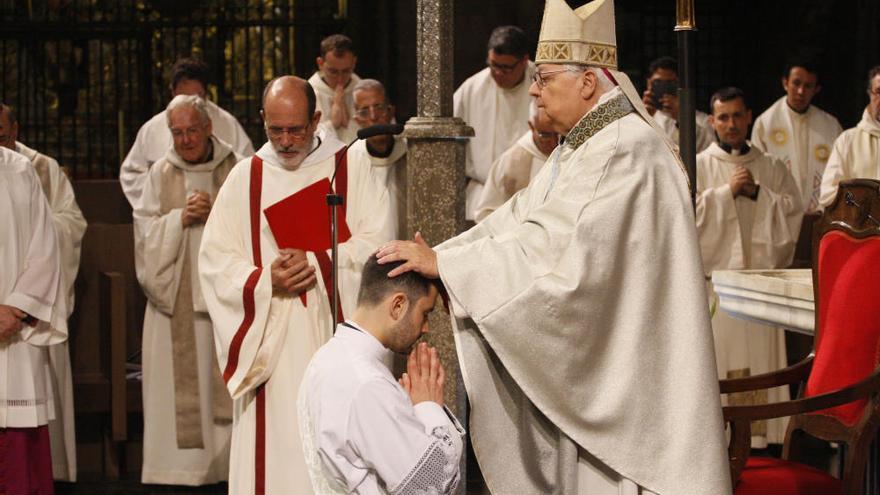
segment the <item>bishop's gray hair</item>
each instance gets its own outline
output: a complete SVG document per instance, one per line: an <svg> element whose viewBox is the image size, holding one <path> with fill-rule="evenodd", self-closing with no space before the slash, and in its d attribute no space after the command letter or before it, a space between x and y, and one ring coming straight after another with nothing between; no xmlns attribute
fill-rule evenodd
<svg viewBox="0 0 880 495"><path fill-rule="evenodd" d="M196 95L183 95L182 94L174 97L168 105L165 112L166 116L167 125L171 127L171 115L174 109L188 106L194 108L197 112L202 123L206 124L210 122L210 116L207 109L207 104L205 100Z"/></svg>
<svg viewBox="0 0 880 495"><path fill-rule="evenodd" d="M609 91L615 87L615 84L612 82L601 68L590 66L574 64L566 64L562 67L571 72L581 73L582 72L589 71L596 75L598 83L598 87L603 93Z"/></svg>
<svg viewBox="0 0 880 495"><path fill-rule="evenodd" d="M380 92L387 101L387 96L385 88L383 84L379 81L375 79L362 79L357 82L352 91L352 95L359 91L369 91L371 90Z"/></svg>

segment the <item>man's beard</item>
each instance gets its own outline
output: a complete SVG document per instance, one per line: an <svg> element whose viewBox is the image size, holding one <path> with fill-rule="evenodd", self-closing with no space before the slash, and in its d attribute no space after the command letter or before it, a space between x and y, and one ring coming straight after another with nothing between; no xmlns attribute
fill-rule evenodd
<svg viewBox="0 0 880 495"><path fill-rule="evenodd" d="M287 149L279 149L272 147L276 150L276 155L282 167L289 169L295 169L299 167L308 155L308 150L304 148L291 147ZM293 157L286 157L281 154L281 151L298 151Z"/></svg>

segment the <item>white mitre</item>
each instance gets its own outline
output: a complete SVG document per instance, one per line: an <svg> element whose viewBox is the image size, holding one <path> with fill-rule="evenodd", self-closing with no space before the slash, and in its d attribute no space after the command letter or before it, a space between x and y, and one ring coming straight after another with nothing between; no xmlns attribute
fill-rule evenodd
<svg viewBox="0 0 880 495"><path fill-rule="evenodd" d="M564 0L547 0L537 49L535 63L577 64L601 67L617 70L617 58L616 35L613 0L595 0L574 10L570 8Z"/></svg>
<svg viewBox="0 0 880 495"><path fill-rule="evenodd" d="M632 82L626 74L617 70L617 58L616 31L613 0L594 0L576 9L572 9L564 0L547 0L543 17L535 61L536 65L547 64L574 64L600 68L615 83L630 102L635 110L658 134L666 143L675 156L683 172L687 175L685 167L680 158L677 146L649 114Z"/></svg>

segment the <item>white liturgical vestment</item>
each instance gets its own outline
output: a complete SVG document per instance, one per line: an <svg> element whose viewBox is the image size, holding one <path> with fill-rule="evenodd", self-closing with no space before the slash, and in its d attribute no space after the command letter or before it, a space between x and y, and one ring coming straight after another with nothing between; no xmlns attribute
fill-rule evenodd
<svg viewBox="0 0 880 495"><path fill-rule="evenodd" d="M861 121L854 127L843 132L834 143L830 157L822 179L820 195L820 202L823 207L829 206L834 200L837 194L838 184L842 181L857 178L880 179L880 122L866 109L863 113Z"/></svg>
<svg viewBox="0 0 880 495"><path fill-rule="evenodd" d="M229 488L231 494L253 494L257 486L265 487L265 493L311 493L311 487L301 445L296 414L296 397L304 371L314 352L332 336L332 316L325 279L329 274L321 269L316 253L307 252L308 261L316 270L317 284L301 298L274 294L270 266L279 255L278 245L266 218L266 208L333 174L336 153L345 146L330 135L313 139L311 154L294 170L285 169L269 141L255 155L262 160L262 167L255 168L252 160L245 160L236 165L217 196L203 234L199 262L202 293L214 325L214 340L220 368L234 402ZM353 236L339 246L340 299L345 313L354 309L362 266L383 240L388 238L388 202L386 189L372 180L370 168L351 163L347 169L346 222ZM256 170L261 170L261 177L256 179Z"/></svg>
<svg viewBox="0 0 880 495"><path fill-rule="evenodd" d="M152 164L163 158L167 150L173 146L173 139L167 123L166 111L162 111L151 118L139 129L135 141L120 168L120 183L125 194L133 209L137 209L147 176L146 173ZM213 135L231 146L233 151L244 157L249 157L255 152L250 139L241 125L234 116L211 101L206 99L208 113L211 119Z"/></svg>
<svg viewBox="0 0 880 495"><path fill-rule="evenodd" d="M358 74L352 74L350 79L344 90L344 97L346 109L349 119L347 123L342 127L338 128L334 128L331 119L331 113L332 103L335 96L335 89L326 84L318 72L315 72L308 80L316 94L316 109L321 111L321 122L327 130L333 131L338 139L347 144L356 138L357 132L361 127L355 120L355 109L353 93L353 89L360 80Z"/></svg>
<svg viewBox="0 0 880 495"><path fill-rule="evenodd" d="M521 189L525 188L540 170L548 158L535 144L531 130L529 130L509 149L500 156L492 166L478 203L475 220L479 222L494 211Z"/></svg>
<svg viewBox="0 0 880 495"><path fill-rule="evenodd" d="M385 157L374 156L368 151L366 139L357 142L349 148L348 155L349 162L362 161L370 164L374 178L379 183L387 188L389 197L390 211L389 221L393 227L392 238L387 240L405 238L406 216L406 209L407 145L405 139L395 135L393 147L389 155Z"/></svg>
<svg viewBox="0 0 880 495"><path fill-rule="evenodd" d="M614 77L626 87L603 94L598 104L577 123L531 183L475 227L437 247L437 265L455 316L456 349L471 406L469 428L473 447L490 492L502 494L730 493L730 481L705 289L685 172L673 153L674 145L646 120L647 114L626 75L615 71Z"/></svg>
<svg viewBox="0 0 880 495"><path fill-rule="evenodd" d="M213 327L204 302L198 279L198 253L204 226L197 223L184 228L181 215L190 194L196 190L207 193L213 201L224 179L240 157L233 153L228 144L213 138L213 158L203 164L188 164L172 149L148 171L140 208L134 212L137 275L148 301L144 318L142 349L143 365L144 453L141 479L143 483L183 485L198 485L216 483L227 479L232 410L230 401L226 398L224 412L218 417L214 412L215 394L229 395L225 388L213 387L215 375L219 375L214 350ZM192 423L180 419L181 401L191 401ZM180 429L194 428L197 442L181 443ZM188 314L186 323L175 326L174 317ZM181 290L187 290L186 299L181 299Z"/></svg>
<svg viewBox="0 0 880 495"><path fill-rule="evenodd" d="M782 97L756 119L752 129L751 141L754 146L767 153L780 159L790 171L801 194L801 202L807 213L815 212L820 208L819 195L822 177L831 152L832 145L843 130L835 117L812 105L803 113L796 112L786 103L786 97Z"/></svg>
<svg viewBox="0 0 880 495"><path fill-rule="evenodd" d="M448 409L434 402L426 401L413 405L408 394L399 384L385 363L392 362L393 353L355 322L350 320L340 326L332 339L317 352L306 371L299 393L298 412L304 452L316 495L345 494L369 495L423 493L452 494L459 483L459 467L463 450L464 430Z"/></svg>
<svg viewBox="0 0 880 495"><path fill-rule="evenodd" d="M68 319L74 308L74 286L80 263L81 241L86 229L86 222L76 202L70 181L56 160L16 141L16 151L30 160L36 171L43 191L48 201L59 244L59 254L61 262L61 280L62 294L56 302L56 312L63 317ZM67 341L48 347L56 419L49 422L50 443L53 467L53 475L56 480L76 481L76 447L74 413L73 384L68 345Z"/></svg>
<svg viewBox="0 0 880 495"><path fill-rule="evenodd" d="M453 98L453 113L474 129L475 136L469 139L466 148L466 173L468 180L466 195L466 219L475 220L477 204L492 164L528 130L529 110L531 99L529 90L535 70L535 65L529 61L522 81L517 86L508 89L499 87L494 80L488 67L465 80L455 92Z"/></svg>
<svg viewBox="0 0 880 495"><path fill-rule="evenodd" d="M59 313L55 304L57 298L64 297L57 237L49 207L36 173L26 157L0 146L0 223L4 235L0 235L0 265L0 304L14 307L36 318L37 322L33 326L25 324L22 329L0 345L0 428L32 428L45 425L56 417L51 376L49 372L48 347L64 341L67 337L66 315Z"/></svg>
<svg viewBox="0 0 880 495"><path fill-rule="evenodd" d="M697 110L695 115L696 131L696 152L699 153L709 147L715 139L714 130L708 121L708 115L702 112ZM680 144L680 135L677 121L664 111L659 110L654 113L653 118L666 134L676 145Z"/></svg>
<svg viewBox="0 0 880 495"><path fill-rule="evenodd" d="M803 213L799 191L788 169L778 160L753 147L745 154L727 152L714 143L697 157L697 183L696 222L704 268L708 278L714 270L787 268L791 263ZM732 318L722 311L716 311L712 321L719 378L739 378L781 369L787 365L783 330ZM756 422L752 431L752 446L763 449L767 443L783 442L787 420L777 419L768 422ZM734 199L729 182L738 164L748 168L759 188L756 200L742 195ZM778 387L759 394L732 394L726 398L729 404L767 403L788 400L788 387Z"/></svg>

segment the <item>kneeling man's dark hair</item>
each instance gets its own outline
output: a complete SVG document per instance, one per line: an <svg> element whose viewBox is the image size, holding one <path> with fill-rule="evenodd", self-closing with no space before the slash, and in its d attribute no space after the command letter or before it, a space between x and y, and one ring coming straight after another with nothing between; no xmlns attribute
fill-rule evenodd
<svg viewBox="0 0 880 495"><path fill-rule="evenodd" d="M358 306L374 306L380 303L385 297L394 292L404 292L410 300L414 301L429 294L429 288L434 282L414 271L410 271L392 278L388 277L388 273L405 262L401 261L384 264L379 264L375 255L371 255L365 264L362 273L361 283L358 295Z"/></svg>

